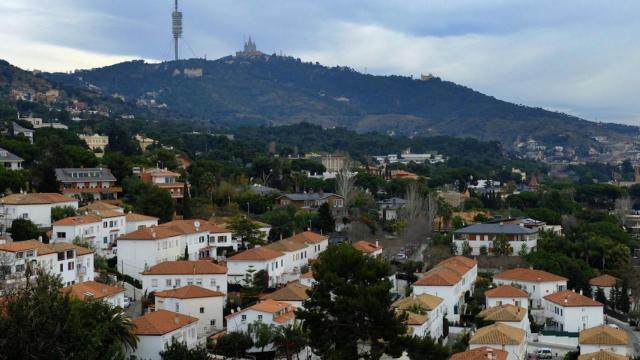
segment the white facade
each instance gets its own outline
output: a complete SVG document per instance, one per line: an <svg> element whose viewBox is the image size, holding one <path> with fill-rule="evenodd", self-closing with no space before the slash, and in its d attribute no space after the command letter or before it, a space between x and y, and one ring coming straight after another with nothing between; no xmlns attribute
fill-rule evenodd
<svg viewBox="0 0 640 360"><path fill-rule="evenodd" d="M102 253L112 247L118 237L125 234L126 224L125 214L121 216L114 216L102 218L98 215L89 215L63 219L54 223L52 227L52 240L56 242L63 242L72 243L76 237L81 240L90 243L94 248ZM69 224L72 221L64 221L68 219L82 219Z"/></svg>
<svg viewBox="0 0 640 360"><path fill-rule="evenodd" d="M174 341L187 343L186 344L189 349L197 347L197 323L191 323L181 328L162 335L138 335L139 342L135 351L131 354L136 356L138 359L153 360L161 360L160 353Z"/></svg>
<svg viewBox="0 0 640 360"><path fill-rule="evenodd" d="M156 218L154 219L148 219L132 221L127 219L126 224L125 233L129 233L139 229L142 227L146 227L157 226L158 224L158 219Z"/></svg>
<svg viewBox="0 0 640 360"><path fill-rule="evenodd" d="M203 336L211 334L218 330L223 329L223 322L224 296L197 298L190 298L184 299L168 297L162 297L156 296L155 301L156 310L167 310L198 318L198 333Z"/></svg>
<svg viewBox="0 0 640 360"><path fill-rule="evenodd" d="M563 306L551 301L544 299L544 316L549 319L559 331L578 333L583 330L604 324L603 306Z"/></svg>
<svg viewBox="0 0 640 360"><path fill-rule="evenodd" d="M555 281L543 281L539 282L516 280L494 278L494 282L498 285L515 285L528 293L530 302L529 307L534 309L538 309L542 308L543 297L566 289L567 285L567 280Z"/></svg>
<svg viewBox="0 0 640 360"><path fill-rule="evenodd" d="M241 284L248 270L251 269L258 271L263 270L267 271L269 275L269 285L274 286L283 282L283 277L285 270L284 262L285 260L285 255L282 255L273 259L265 260L250 260L246 261L242 260L230 260L227 262L228 272L228 279L229 283L237 284Z"/></svg>
<svg viewBox="0 0 640 360"><path fill-rule="evenodd" d="M117 243L118 259L118 268L122 272L139 280L143 280L140 274L145 268L153 266L164 261L170 261L179 259L184 253L184 248L181 235L177 235L151 240L142 239L140 240L119 239Z"/></svg>
<svg viewBox="0 0 640 360"><path fill-rule="evenodd" d="M7 227L10 227L13 220L21 218L30 220L40 228L47 228L51 227L51 209L54 207L61 207L68 206L78 209L78 200L71 200L68 202L41 204L8 204L0 202L0 214L3 215L7 222Z"/></svg>
<svg viewBox="0 0 640 360"><path fill-rule="evenodd" d="M529 303L528 298L524 298L502 297L486 297L486 307L489 308L501 305L509 304L527 309L528 309Z"/></svg>
<svg viewBox="0 0 640 360"><path fill-rule="evenodd" d="M190 285L196 285L213 291L217 291L227 294L227 274L197 274L171 274L151 275L143 274L141 275L142 287L142 291L147 293L168 290ZM175 310L167 309L173 311Z"/></svg>
<svg viewBox="0 0 640 360"><path fill-rule="evenodd" d="M632 358L633 354L632 346L628 345L617 345L595 344L584 344L580 343L580 355L594 353L603 350L605 350L613 353Z"/></svg>

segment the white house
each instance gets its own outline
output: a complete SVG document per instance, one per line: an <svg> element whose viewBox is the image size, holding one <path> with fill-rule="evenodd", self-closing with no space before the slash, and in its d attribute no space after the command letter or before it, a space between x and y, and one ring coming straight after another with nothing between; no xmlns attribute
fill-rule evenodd
<svg viewBox="0 0 640 360"><path fill-rule="evenodd" d="M368 256L374 257L378 257L382 256L383 252L382 248L376 240L376 244L362 240L352 244L352 247L359 251Z"/></svg>
<svg viewBox="0 0 640 360"><path fill-rule="evenodd" d="M298 282L294 281L289 283L285 286L271 293L264 295L260 297L261 300L265 300L269 299L290 304L297 308L301 308L305 300L306 300L310 297L307 292L310 288L307 286L303 285Z"/></svg>
<svg viewBox="0 0 640 360"><path fill-rule="evenodd" d="M419 279L412 285L414 294L418 295L423 294L430 294L444 299L444 305L446 310L445 315L449 321L455 322L459 319L465 297L471 295L477 274L477 261L461 256L454 256L441 262Z"/></svg>
<svg viewBox="0 0 640 360"><path fill-rule="evenodd" d="M114 307L124 307L125 289L118 287L92 281L87 281L85 282L79 283L63 288L61 291L72 297L82 300L99 300L107 303Z"/></svg>
<svg viewBox="0 0 640 360"><path fill-rule="evenodd" d="M305 231L294 235L288 238L288 239L304 244L311 246L311 249L308 255L310 259L317 259L320 254L325 251L329 244L328 237L311 231Z"/></svg>
<svg viewBox="0 0 640 360"><path fill-rule="evenodd" d="M493 281L498 285L514 285L527 292L530 300L529 308L538 309L542 308L542 301L543 297L566 289L567 285L567 278L540 270L523 268L517 268L505 271L494 276Z"/></svg>
<svg viewBox="0 0 640 360"><path fill-rule="evenodd" d="M413 295L396 301L390 307L396 311L405 313L407 316L406 324L411 331L411 335L421 337L428 336L437 341L443 337L443 321L446 310L444 300L439 297L427 294L423 294L417 295Z"/></svg>
<svg viewBox="0 0 640 360"><path fill-rule="evenodd" d="M630 357L634 356L632 346L627 332L621 329L606 325L595 326L581 331L579 335L579 340L580 354L586 354L595 353L603 350L620 355Z"/></svg>
<svg viewBox="0 0 640 360"><path fill-rule="evenodd" d="M478 223L453 231L453 242L456 246L458 253L462 253L466 243L471 247L471 255L480 255L483 251L480 249L484 248L488 254L493 254L494 240L503 238L507 241L512 251L511 255L517 255L522 251L527 253L535 250L537 246L538 232L534 230L516 224L490 223Z"/></svg>
<svg viewBox="0 0 640 360"><path fill-rule="evenodd" d="M92 250L72 244L62 243L43 244L37 240L28 240L24 241L0 244L0 262L5 270L4 279L5 283L16 282L23 280L27 266L40 268L54 275L59 275L63 285L67 286L86 281L92 281L94 277L94 254Z"/></svg>
<svg viewBox="0 0 640 360"><path fill-rule="evenodd" d="M134 355L139 359L160 360L160 353L174 341L186 344L187 348L191 349L196 347L198 343L197 323L198 319L194 317L181 314L165 310L160 310L148 313L143 316L133 319L133 323L135 327L134 333L139 339L137 349L128 355Z"/></svg>
<svg viewBox="0 0 640 360"><path fill-rule="evenodd" d="M630 360L630 358L626 356L621 355L604 350L600 350L600 351L592 353L583 354L578 356L577 360Z"/></svg>
<svg viewBox="0 0 640 360"><path fill-rule="evenodd" d="M486 307L489 308L501 305L510 304L518 307L522 307L528 310L529 303L528 299L529 295L525 291L510 285L502 285L486 291L485 290Z"/></svg>
<svg viewBox="0 0 640 360"><path fill-rule="evenodd" d="M228 251L237 251L240 241L233 236L232 232L225 227L219 226L209 221L208 231L209 229L209 245L211 248L211 257L218 257L225 256Z"/></svg>
<svg viewBox="0 0 640 360"><path fill-rule="evenodd" d="M129 233L144 227L158 226L158 218L141 214L133 213L131 212L126 214L125 218L126 220L126 228L125 233Z"/></svg>
<svg viewBox="0 0 640 360"><path fill-rule="evenodd" d="M225 241L216 241L216 245L221 248L226 247L232 247L236 252L241 241L239 237L232 233L229 227L230 218L214 218L209 219L209 223L214 226L218 230L215 232L225 235ZM259 231L260 231L262 240L266 242L268 241L269 234L271 230L271 226L268 224L253 220L252 219L253 224L257 226ZM226 238L228 233L230 237Z"/></svg>
<svg viewBox="0 0 640 360"><path fill-rule="evenodd" d="M166 310L198 318L198 333L203 336L207 336L219 330L223 329L223 313L226 294L195 285L188 285L178 288L155 292L155 306L156 310Z"/></svg>
<svg viewBox="0 0 640 360"><path fill-rule="evenodd" d="M160 227L173 230L182 235L182 254L185 255L185 247L189 256L189 260L196 260L203 257L212 257L210 251L210 243L209 230L211 226L207 221L195 219L197 220L176 220L165 223L159 226Z"/></svg>
<svg viewBox="0 0 640 360"><path fill-rule="evenodd" d="M521 360L526 359L527 342L525 330L500 323L498 323L478 329L469 341L469 349L473 350L478 348L487 347L506 351L509 353L507 359L510 360Z"/></svg>
<svg viewBox="0 0 640 360"><path fill-rule="evenodd" d="M274 286L285 282L284 278L285 268L285 260L286 254L282 252L265 247L258 246L241 252L232 256L227 259L228 277L230 283L238 284L241 283L250 270L258 271L263 270L267 272L269 277L269 286Z"/></svg>
<svg viewBox="0 0 640 360"><path fill-rule="evenodd" d="M604 324L603 306L604 305L592 299L570 290L565 290L552 294L548 295L543 298L543 303L545 318L550 319L551 327L558 331L564 332L577 333L586 329Z"/></svg>
<svg viewBox="0 0 640 360"><path fill-rule="evenodd" d="M526 308L520 307L510 304L503 304L483 310L477 315L488 321L492 321L496 323L500 323L525 330L527 334L531 333L529 317L528 316L528 312Z"/></svg>
<svg viewBox="0 0 640 360"><path fill-rule="evenodd" d="M612 289L615 288L616 284L620 284L620 279L613 276L606 274L604 274L593 278L589 280L589 284L591 288L594 297L598 289L602 289L603 292L607 300L610 300L611 294Z"/></svg>
<svg viewBox="0 0 640 360"><path fill-rule="evenodd" d="M51 209L54 207L62 207L67 206L78 209L78 200L56 193L17 193L0 198L0 215L4 218L0 225L0 232L3 232L10 227L13 220L18 219L28 219L41 228L47 228L51 227Z"/></svg>
<svg viewBox="0 0 640 360"><path fill-rule="evenodd" d="M265 248L284 253L284 272L293 276L299 278L302 268L308 264L309 256L312 251L311 246L304 243L297 242L290 239L285 239L276 241L265 246Z"/></svg>
<svg viewBox="0 0 640 360"><path fill-rule="evenodd" d="M0 147L0 166L8 170L22 170L22 164L24 160L18 156Z"/></svg>
<svg viewBox="0 0 640 360"><path fill-rule="evenodd" d="M142 228L126 234L117 239L118 264L117 265L121 272L140 280L142 272L147 268L162 262L176 260L184 255L184 246L182 238L182 234L174 230L158 226L151 226L153 227Z"/></svg>
<svg viewBox="0 0 640 360"><path fill-rule="evenodd" d="M227 333L238 332L250 333L251 326L257 322L260 322L267 325L280 326L284 326L295 323L295 307L287 303L268 299L255 304L239 311L226 316L227 329ZM261 351L255 347L249 350L249 352ZM271 350L271 346L266 346L265 351Z"/></svg>
<svg viewBox="0 0 640 360"><path fill-rule="evenodd" d="M208 260L197 260L193 261L166 261L153 266L142 272L142 288L143 292L154 292L168 290L189 285L196 285L212 291L227 293L227 268L222 265L214 263Z"/></svg>
<svg viewBox="0 0 640 360"><path fill-rule="evenodd" d="M103 255L110 255L110 250L118 237L125 234L126 224L125 214L111 210L96 211L96 210L85 215L69 217L57 221L52 224L52 241L57 242L72 242L77 238L82 241L88 242Z"/></svg>

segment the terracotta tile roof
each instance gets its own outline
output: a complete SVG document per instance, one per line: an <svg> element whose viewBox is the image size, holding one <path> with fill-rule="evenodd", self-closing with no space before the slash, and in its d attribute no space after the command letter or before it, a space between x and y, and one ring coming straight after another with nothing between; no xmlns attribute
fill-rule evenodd
<svg viewBox="0 0 640 360"><path fill-rule="evenodd" d="M503 285L489 290L485 292L485 296L491 298L528 298L528 293L521 289L514 287L510 285Z"/></svg>
<svg viewBox="0 0 640 360"><path fill-rule="evenodd" d="M419 314L412 312L408 311L406 312L407 318L405 321L405 324L418 326L424 324L429 319L428 315L424 314Z"/></svg>
<svg viewBox="0 0 640 360"><path fill-rule="evenodd" d="M455 273L461 277L463 277L470 269L460 263L459 263L452 261L453 262L442 263L438 264L435 268L440 269L440 268L449 270Z"/></svg>
<svg viewBox="0 0 640 360"><path fill-rule="evenodd" d="M628 334L623 330L605 325L601 325L581 331L579 335L579 344L608 345L620 345L629 346L630 343Z"/></svg>
<svg viewBox="0 0 640 360"><path fill-rule="evenodd" d="M79 210L81 211L108 210L112 210L117 211L122 209L121 207L114 205L101 201L95 201L83 207L80 207Z"/></svg>
<svg viewBox="0 0 640 360"><path fill-rule="evenodd" d="M270 260L284 255L283 252L264 247L256 247L243 251L228 258L228 261L259 261Z"/></svg>
<svg viewBox="0 0 640 360"><path fill-rule="evenodd" d="M629 360L629 357L621 355L611 352L604 350L599 350L601 351L580 355L578 356L578 360Z"/></svg>
<svg viewBox="0 0 640 360"><path fill-rule="evenodd" d="M486 347L482 347L475 349L453 354L450 358L450 360L507 360L508 356L508 352L503 350Z"/></svg>
<svg viewBox="0 0 640 360"><path fill-rule="evenodd" d="M304 231L304 232L296 234L288 238L294 241L302 243L306 243L317 244L322 242L328 240L328 237L311 231Z"/></svg>
<svg viewBox="0 0 640 360"><path fill-rule="evenodd" d="M126 214L126 218L127 222L147 221L159 220L158 219L158 218L152 216L144 215L145 214L131 213L131 212Z"/></svg>
<svg viewBox="0 0 640 360"><path fill-rule="evenodd" d="M432 270L427 273L413 284L415 286L453 286L461 281L461 277L456 273L444 268L437 268Z"/></svg>
<svg viewBox="0 0 640 360"><path fill-rule="evenodd" d="M620 281L621 280L613 276L606 274L604 274L593 278L589 280L589 284L593 286L602 287L614 287L618 281Z"/></svg>
<svg viewBox="0 0 640 360"><path fill-rule="evenodd" d="M600 306L604 305L592 299L570 290L565 290L563 291L557 292L546 296L543 298L561 306L566 307L581 307Z"/></svg>
<svg viewBox="0 0 640 360"><path fill-rule="evenodd" d="M259 297L263 300L270 299L278 301L303 301L309 298L307 291L310 288L301 284L297 282L289 282L286 286L279 289L271 293Z"/></svg>
<svg viewBox="0 0 640 360"><path fill-rule="evenodd" d="M390 306L395 309L405 310L415 305L422 306L425 310L430 311L434 310L435 308L443 302L442 298L433 295L427 294L422 294L418 295L413 295L396 301Z"/></svg>
<svg viewBox="0 0 640 360"><path fill-rule="evenodd" d="M21 205L44 204L49 204L69 202L77 202L77 200L73 198L68 197L58 193L22 193L20 194L14 194L8 195L0 199L0 203L11 205Z"/></svg>
<svg viewBox="0 0 640 360"><path fill-rule="evenodd" d="M41 243L37 240L27 240L25 241L13 242L4 244L0 244L0 251L17 252L28 250L37 249L37 256L45 255L70 250L76 250L76 255L80 256L93 253L93 250L72 244L61 242L46 244Z"/></svg>
<svg viewBox="0 0 640 360"><path fill-rule="evenodd" d="M526 332L522 329L500 323L498 323L478 329L469 342L470 344L493 345L518 345L525 341L525 336Z"/></svg>
<svg viewBox="0 0 640 360"><path fill-rule="evenodd" d="M353 248L354 248L364 253L365 253L369 254L382 249L382 248L373 243L372 243L362 240L352 244Z"/></svg>
<svg viewBox="0 0 640 360"><path fill-rule="evenodd" d="M197 318L165 310L158 310L146 314L140 317L133 319L133 323L135 326L134 334L139 336L144 335L156 336L163 335L181 328L185 326L198 321Z"/></svg>
<svg viewBox="0 0 640 360"><path fill-rule="evenodd" d="M276 241L265 246L265 247L276 251L283 252L288 252L302 250L307 248L307 244L302 243L294 241L290 239L281 239L283 240Z"/></svg>
<svg viewBox="0 0 640 360"><path fill-rule="evenodd" d="M273 320L278 323L285 323L295 318L295 311L292 309L290 309L290 310L278 316L274 317L274 319Z"/></svg>
<svg viewBox="0 0 640 360"><path fill-rule="evenodd" d="M101 223L101 218L95 215L89 214L90 215L75 216L64 218L56 221L51 225L56 226L70 226L86 224L95 223Z"/></svg>
<svg viewBox="0 0 640 360"><path fill-rule="evenodd" d="M446 259L440 262L439 265L443 265L444 264L453 262L461 264L466 267L470 269L476 266L477 266L477 261L466 257L458 255L459 256L453 256Z"/></svg>
<svg viewBox="0 0 640 360"><path fill-rule="evenodd" d="M92 210L91 213L98 216L102 218L123 217L127 215L122 212L114 210Z"/></svg>
<svg viewBox="0 0 640 360"><path fill-rule="evenodd" d="M504 304L489 308L481 311L478 315L486 320L495 321L515 322L519 322L523 320L528 314L527 309L520 307L515 306L511 304Z"/></svg>
<svg viewBox="0 0 640 360"><path fill-rule="evenodd" d="M494 276L495 279L512 280L517 281L536 282L559 281L567 281L567 278L544 271L540 270L523 268L516 268L514 269L508 270Z"/></svg>
<svg viewBox="0 0 640 360"><path fill-rule="evenodd" d="M190 220L176 220L168 222L158 226L159 228L163 228L170 229L177 232L181 234L192 234L200 232L209 232L211 224L204 220L194 219Z"/></svg>
<svg viewBox="0 0 640 360"><path fill-rule="evenodd" d="M85 281L87 282L78 283L61 289L62 293L69 294L69 296L84 300L89 298L98 299L115 295L124 292L124 288L117 287L93 281Z"/></svg>
<svg viewBox="0 0 640 360"><path fill-rule="evenodd" d="M221 292L208 289L195 285L188 285L182 287L163 291L155 292L155 297L169 298L186 299L201 298L216 297L225 296L225 294Z"/></svg>
<svg viewBox="0 0 640 360"><path fill-rule="evenodd" d="M118 241L127 240L149 240L151 241L173 237L182 235L182 234L174 230L165 227L157 226L152 226L139 229L128 233L121 236L117 239Z"/></svg>
<svg viewBox="0 0 640 360"><path fill-rule="evenodd" d="M227 315L224 319L229 319L249 310L253 310L268 313L273 314L274 320L281 323L293 319L295 316L295 308L291 305L287 303L278 301L271 299L267 299L260 302L241 310L241 311Z"/></svg>
<svg viewBox="0 0 640 360"><path fill-rule="evenodd" d="M205 260L196 260L194 261L166 261L153 266L141 273L144 275L165 275L169 274L173 275L184 274L227 274L227 267Z"/></svg>

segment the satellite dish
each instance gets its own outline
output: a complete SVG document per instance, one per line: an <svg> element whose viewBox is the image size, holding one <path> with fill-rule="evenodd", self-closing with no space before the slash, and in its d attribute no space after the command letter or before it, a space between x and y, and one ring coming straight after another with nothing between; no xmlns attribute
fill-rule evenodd
<svg viewBox="0 0 640 360"><path fill-rule="evenodd" d="M194 224L195 227L198 228L200 227L200 222L199 221L195 221Z"/></svg>

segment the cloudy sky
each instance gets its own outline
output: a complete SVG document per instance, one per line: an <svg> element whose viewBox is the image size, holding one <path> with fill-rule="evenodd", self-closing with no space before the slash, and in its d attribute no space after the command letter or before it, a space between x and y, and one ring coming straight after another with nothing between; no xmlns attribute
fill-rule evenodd
<svg viewBox="0 0 640 360"><path fill-rule="evenodd" d="M640 58L640 1L540 0L460 0L399 1L389 0L354 1L332 0L313 1L299 0L181 0L180 7L184 14L184 40L181 50L182 56L216 58L231 54L240 48L245 37L252 35L260 50L269 53L278 52L327 65L343 65L374 74L418 75L429 73L470 87L487 94L516 103L563 111L592 120L640 125L640 98L638 94ZM166 60L172 56L170 22L173 0L1 0L0 5L0 57L22 68L61 71L102 66L129 59Z"/></svg>

